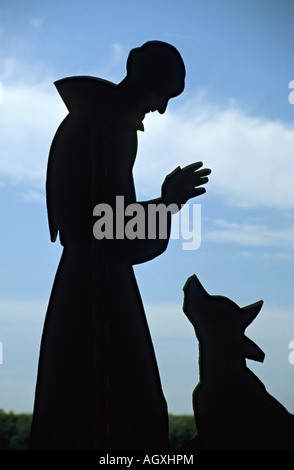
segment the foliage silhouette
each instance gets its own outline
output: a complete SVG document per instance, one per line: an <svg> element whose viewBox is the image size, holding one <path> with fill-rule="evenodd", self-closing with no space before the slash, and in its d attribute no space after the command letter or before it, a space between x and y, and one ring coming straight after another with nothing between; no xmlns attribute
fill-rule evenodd
<svg viewBox="0 0 294 470"><path fill-rule="evenodd" d="M56 132L50 150L47 172L47 206L50 235L53 242L59 237L63 251L54 282L46 316L41 343L30 444L30 449L109 449L122 450L165 449L169 448L167 407L163 393L152 343L139 291L134 274L133 265L151 260L165 251L169 240L171 215L167 216L167 237L151 239L105 238L99 240L93 236L93 208L100 203L107 204L115 212L116 196L124 196L125 207L136 202L132 171L137 151L137 130L144 130L143 121L146 113L157 110L163 115L170 98L178 95L184 90L185 68L179 52L171 45L157 41L151 41L131 51L128 58L126 77L118 85L93 77L70 77L55 82L56 88L67 106L69 113ZM203 163L195 163L183 169L179 167L166 178L162 186L162 195L156 200L140 203L146 210L150 204L184 204L189 199L204 193L210 170L201 169ZM148 219L144 228L148 234Z"/></svg>
<svg viewBox="0 0 294 470"><path fill-rule="evenodd" d="M31 422L32 418L31 414L27 413L16 414L12 412L6 413L2 410L0 410L0 450L26 450L28 447Z"/></svg>
<svg viewBox="0 0 294 470"><path fill-rule="evenodd" d="M0 450L28 450L28 445L32 415L29 413L24 413L16 414L13 412L6 413L4 410L0 410ZM195 434L195 423L192 415L175 415L169 414L169 437L171 445L171 449L181 449L181 447L193 438Z"/></svg>
<svg viewBox="0 0 294 470"><path fill-rule="evenodd" d="M195 437L196 433L196 429L194 417L191 415L177 415L169 414L169 430L170 448L173 450L180 450L189 442Z"/></svg>
<svg viewBox="0 0 294 470"><path fill-rule="evenodd" d="M193 393L193 405L197 435L186 447L187 449L210 450L294 450L294 417L273 397L266 390L264 385L252 372L246 365L246 358L262 362L264 358L264 353L255 343L245 336L244 331L257 315L262 307L263 301L241 308L226 297L209 295L199 281L194 274L187 281L184 287L184 301L183 310L195 329L196 336L199 342L199 370L200 380Z"/></svg>

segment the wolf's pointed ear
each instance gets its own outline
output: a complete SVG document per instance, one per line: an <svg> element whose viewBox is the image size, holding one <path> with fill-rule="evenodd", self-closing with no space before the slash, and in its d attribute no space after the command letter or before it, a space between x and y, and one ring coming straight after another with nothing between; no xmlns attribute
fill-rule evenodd
<svg viewBox="0 0 294 470"><path fill-rule="evenodd" d="M245 329L256 317L261 309L263 304L263 300L261 300L257 302L241 308L243 317L243 323Z"/></svg>
<svg viewBox="0 0 294 470"><path fill-rule="evenodd" d="M245 342L244 347L244 356L249 359L260 362L263 362L265 357L265 353L255 343L246 336L244 338Z"/></svg>

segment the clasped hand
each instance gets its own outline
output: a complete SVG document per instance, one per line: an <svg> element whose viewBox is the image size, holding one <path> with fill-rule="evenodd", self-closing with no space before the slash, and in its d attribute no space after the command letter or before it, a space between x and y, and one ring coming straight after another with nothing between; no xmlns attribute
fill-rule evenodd
<svg viewBox="0 0 294 470"><path fill-rule="evenodd" d="M178 167L171 173L167 175L162 185L162 202L167 205L176 203L179 207L184 204L190 199L206 192L205 188L201 186L208 182L208 176L211 172L211 170L206 168L200 169L203 165L203 162L198 162L189 165L183 168Z"/></svg>

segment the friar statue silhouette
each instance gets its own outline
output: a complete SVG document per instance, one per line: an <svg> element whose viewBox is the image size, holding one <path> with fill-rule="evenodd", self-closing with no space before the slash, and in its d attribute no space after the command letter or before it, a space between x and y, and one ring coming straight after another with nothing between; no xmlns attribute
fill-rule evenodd
<svg viewBox="0 0 294 470"><path fill-rule="evenodd" d="M166 238L94 238L94 207L101 203L110 207L117 221L116 202L118 196L122 196L126 207L137 202L133 174L138 142L137 132L144 130L143 121L146 113L153 111L164 113L170 100L183 92L185 84L185 67L182 57L173 46L157 41L151 41L129 52L126 77L118 85L96 77L69 77L56 81L55 85L68 110L68 114L58 128L52 142L48 160L46 187L48 219L51 241L60 240L63 250L50 298L41 341L30 443L31 450L135 450L167 449L169 445L167 404L163 392L154 350L133 266L154 259L166 250L170 237L171 217L168 216ZM210 170L203 168L200 161L182 169L178 166L163 182L160 195L157 200L139 202L146 210L150 204L176 204L180 207L189 200L204 193Z"/></svg>
<svg viewBox="0 0 294 470"><path fill-rule="evenodd" d="M208 294L195 275L187 279L184 289L184 312L194 327L199 344L199 372L200 380L193 393L193 406L197 431L197 436L188 445L188 449L229 450L294 450L294 423L293 416L273 397L266 390L264 385L252 372L246 365L246 359L250 359L263 362L265 356L262 350L244 334L245 330L258 314L263 304L261 300L251 305L241 308L228 298L221 296L212 296Z"/></svg>

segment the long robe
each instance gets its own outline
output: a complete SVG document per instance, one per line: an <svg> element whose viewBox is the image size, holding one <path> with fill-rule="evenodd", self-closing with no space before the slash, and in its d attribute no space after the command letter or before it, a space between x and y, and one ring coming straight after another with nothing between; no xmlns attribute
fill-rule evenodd
<svg viewBox="0 0 294 470"><path fill-rule="evenodd" d="M100 203L110 204L115 218L116 196L124 196L125 205L136 202L132 171L137 151L137 132L130 115L119 103L119 88L111 83L89 77L74 77L56 82L56 86L70 112L57 130L50 150L47 173L47 203L49 224L52 242L59 235L63 250L48 306L41 343L30 444L30 449L74 449L125 450L168 449L168 415L151 338L132 265L150 260L166 250L170 229L170 219L166 239L96 239L93 234L93 207Z"/></svg>

